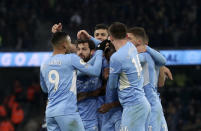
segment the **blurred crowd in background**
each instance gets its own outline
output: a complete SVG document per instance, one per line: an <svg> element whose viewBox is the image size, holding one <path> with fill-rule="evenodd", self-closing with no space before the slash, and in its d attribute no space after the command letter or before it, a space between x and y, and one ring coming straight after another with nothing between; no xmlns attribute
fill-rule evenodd
<svg viewBox="0 0 201 131"><path fill-rule="evenodd" d="M1 84L0 92L0 131L39 131L42 125L45 114L44 111L45 111L46 103L47 99L45 94L42 93L40 86L39 80L36 72L34 72L35 68L25 69L21 68L19 69L15 68L11 69L7 68L9 69L2 69L1 72L0 80Z"/></svg>
<svg viewBox="0 0 201 131"><path fill-rule="evenodd" d="M22 0L18 1L12 0L0 0L0 50L5 51L12 50L16 51L27 50L33 51L48 50L47 45L51 27L55 23L62 22L65 28L75 40L77 31L81 29L85 29L93 34L95 24L101 23L110 24L115 21L119 21L125 23L128 27L135 26L143 26L147 31L150 37L150 41L153 47L166 48L199 48L201 41L201 28L199 25L201 22L201 8L198 7L201 5L201 0L170 0L166 1L162 0L147 0L146 2L139 0L114 0L116 1L108 0L41 0ZM42 48L38 45L43 45Z"/></svg>

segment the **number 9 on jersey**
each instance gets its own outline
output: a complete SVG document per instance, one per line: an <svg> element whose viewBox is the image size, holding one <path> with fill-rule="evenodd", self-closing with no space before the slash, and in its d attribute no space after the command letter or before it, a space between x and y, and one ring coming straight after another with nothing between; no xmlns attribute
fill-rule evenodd
<svg viewBox="0 0 201 131"><path fill-rule="evenodd" d="M59 82L59 73L55 70L51 70L48 75L49 82L53 84L54 84L54 91L57 91Z"/></svg>

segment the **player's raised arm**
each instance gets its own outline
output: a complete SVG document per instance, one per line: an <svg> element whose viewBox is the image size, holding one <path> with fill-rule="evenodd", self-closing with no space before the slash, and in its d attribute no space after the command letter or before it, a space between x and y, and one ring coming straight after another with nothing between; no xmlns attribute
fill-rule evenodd
<svg viewBox="0 0 201 131"><path fill-rule="evenodd" d="M147 51L151 56L154 60L156 65L162 66L166 64L166 58L161 54L157 51L148 46L146 46L147 48L146 49Z"/></svg>
<svg viewBox="0 0 201 131"><path fill-rule="evenodd" d="M100 57L100 52L98 51L96 51L93 56L86 64L93 65L94 65L94 64L97 58L98 60ZM79 76L86 75L86 73L78 71L77 74Z"/></svg>
<svg viewBox="0 0 201 131"><path fill-rule="evenodd" d="M90 40L92 40L95 44L97 47L99 43L100 45L101 41L93 37L91 37Z"/></svg>
<svg viewBox="0 0 201 131"><path fill-rule="evenodd" d="M61 32L62 30L62 24L60 23L56 24L55 23L52 27L51 31L52 33Z"/></svg>

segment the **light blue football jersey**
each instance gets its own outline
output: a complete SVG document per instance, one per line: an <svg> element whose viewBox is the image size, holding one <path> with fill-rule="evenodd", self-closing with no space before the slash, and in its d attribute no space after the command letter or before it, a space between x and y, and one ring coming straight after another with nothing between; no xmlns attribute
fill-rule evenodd
<svg viewBox="0 0 201 131"><path fill-rule="evenodd" d="M139 60L138 53L136 47L130 42L128 42L123 46L111 56L110 62L110 66L109 85L110 89L118 88L118 94L119 100L122 106L127 106L140 103L141 102L137 100L139 100L145 96L145 94L143 88L143 81L142 68Z"/></svg>
<svg viewBox="0 0 201 131"><path fill-rule="evenodd" d="M47 117L51 117L63 115L77 114L78 113L77 104L77 100L76 75L76 71L77 69L87 74L95 76L99 76L101 71L102 61L102 52L103 51L99 50L95 52L98 56L96 58L93 66L84 62L80 57L75 54L60 54L52 56L41 65L40 72L40 80L42 91L48 93L48 103L46 109L46 115Z"/></svg>
<svg viewBox="0 0 201 131"><path fill-rule="evenodd" d="M107 131L111 130L112 131L120 130L120 124L119 126L117 125L121 123L122 110L123 110L121 106L117 107L115 107L111 109L106 113L103 116L102 126L101 129ZM106 88L105 100L105 104L110 103L117 101L118 101L118 97L117 90L111 90L108 85L108 82ZM117 126L118 126L116 130L115 127ZM111 129L112 128L114 129Z"/></svg>
<svg viewBox="0 0 201 131"><path fill-rule="evenodd" d="M97 111L97 97L90 97L88 98L78 102L78 109L85 128L89 128L90 127L98 124ZM83 76L79 77L78 75L77 79L77 83L78 93L81 92L86 92L93 91L100 87L101 86L101 82L99 77L89 76Z"/></svg>
<svg viewBox="0 0 201 131"><path fill-rule="evenodd" d="M151 56L146 51L145 53L141 53L140 52L139 57L142 67L143 74L144 78L144 82L143 86L148 85L146 84L150 84L154 87L156 79L155 74L155 64Z"/></svg>
<svg viewBox="0 0 201 131"><path fill-rule="evenodd" d="M85 129L92 127L95 127L93 126L98 125L97 110L98 106L97 97L90 97L88 98L78 102L78 109L82 120L84 125ZM100 76L93 76L85 75L81 75L81 73L80 72L77 78L77 89L78 93L83 92L88 92L93 91L101 87L101 83ZM97 56L97 54L94 54L92 58L86 63L90 64L94 64L95 60Z"/></svg>
<svg viewBox="0 0 201 131"><path fill-rule="evenodd" d="M157 51L148 46L146 46L147 48L146 49L149 54L150 54L153 59L155 63L155 65L160 66L162 66L166 64L166 58L161 54Z"/></svg>

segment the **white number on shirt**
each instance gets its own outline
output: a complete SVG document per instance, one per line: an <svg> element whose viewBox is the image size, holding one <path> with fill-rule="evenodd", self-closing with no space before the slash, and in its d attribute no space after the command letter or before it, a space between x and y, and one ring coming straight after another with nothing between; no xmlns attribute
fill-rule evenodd
<svg viewBox="0 0 201 131"><path fill-rule="evenodd" d="M137 56L137 63L136 61L133 57L132 62L135 66L138 74L138 76L139 78L142 70L142 69L139 59L138 54Z"/></svg>
<svg viewBox="0 0 201 131"><path fill-rule="evenodd" d="M51 70L48 75L49 81L51 83L55 85L54 87L54 91L57 91L59 82L59 73L55 70ZM56 76L55 77L53 80L52 75Z"/></svg>

